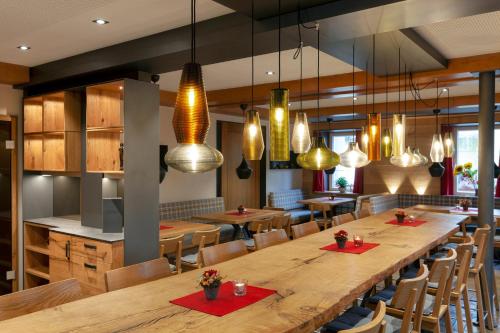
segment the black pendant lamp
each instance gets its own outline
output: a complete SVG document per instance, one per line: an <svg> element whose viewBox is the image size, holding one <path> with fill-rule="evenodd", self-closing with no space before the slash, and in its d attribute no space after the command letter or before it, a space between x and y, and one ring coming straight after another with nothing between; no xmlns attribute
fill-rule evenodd
<svg viewBox="0 0 500 333"><path fill-rule="evenodd" d="M242 155L242 160L240 164L236 169L236 172L239 179L249 179L252 174L252 170L249 166L243 154ZM240 109L242 110L243 114L243 119L245 119L245 112L248 106L247 104L240 104Z"/></svg>
<svg viewBox="0 0 500 333"><path fill-rule="evenodd" d="M333 167L333 168L325 170L324 169L325 174L330 175L334 174L335 170L336 172L336 167ZM333 121L333 119L331 118L327 118L328 125L329 129L329 133L331 133L331 124Z"/></svg>

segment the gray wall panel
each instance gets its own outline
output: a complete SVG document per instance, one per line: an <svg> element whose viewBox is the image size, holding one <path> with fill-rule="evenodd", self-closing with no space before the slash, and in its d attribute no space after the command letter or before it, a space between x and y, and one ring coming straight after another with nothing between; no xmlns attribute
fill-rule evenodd
<svg viewBox="0 0 500 333"><path fill-rule="evenodd" d="M53 177L49 176L36 175L32 174L25 174L23 180L23 218L25 219L47 217L53 216Z"/></svg>
<svg viewBox="0 0 500 333"><path fill-rule="evenodd" d="M75 215L80 214L80 177L55 176L53 177L54 195L53 212L54 216Z"/></svg>

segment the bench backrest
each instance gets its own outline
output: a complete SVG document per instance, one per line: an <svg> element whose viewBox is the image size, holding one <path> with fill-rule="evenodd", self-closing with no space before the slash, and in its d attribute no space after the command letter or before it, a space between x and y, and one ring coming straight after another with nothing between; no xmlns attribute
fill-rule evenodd
<svg viewBox="0 0 500 333"><path fill-rule="evenodd" d="M163 203L160 204L160 220L184 220L189 219L193 216L206 214L208 213L221 212L225 211L224 201L224 197L214 197L216 198L201 199L175 202Z"/></svg>
<svg viewBox="0 0 500 333"><path fill-rule="evenodd" d="M270 192L268 197L269 201L269 206L274 207L282 208L286 210L299 209L304 208L304 205L297 203L298 200L302 200L305 198L302 189L292 189L288 190L276 192Z"/></svg>

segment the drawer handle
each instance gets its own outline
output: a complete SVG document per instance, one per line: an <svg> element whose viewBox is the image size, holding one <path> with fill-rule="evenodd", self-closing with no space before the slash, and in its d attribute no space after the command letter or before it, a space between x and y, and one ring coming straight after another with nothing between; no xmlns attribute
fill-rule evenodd
<svg viewBox="0 0 500 333"><path fill-rule="evenodd" d="M96 250L97 248L97 246L95 245L88 244L84 243L84 248L89 249Z"/></svg>
<svg viewBox="0 0 500 333"><path fill-rule="evenodd" d="M96 265L88 264L89 263L84 263L84 267L90 269L95 270L97 269Z"/></svg>
<svg viewBox="0 0 500 333"><path fill-rule="evenodd" d="M69 239L66 243L65 247L65 251L66 257L69 261L70 257L70 243Z"/></svg>

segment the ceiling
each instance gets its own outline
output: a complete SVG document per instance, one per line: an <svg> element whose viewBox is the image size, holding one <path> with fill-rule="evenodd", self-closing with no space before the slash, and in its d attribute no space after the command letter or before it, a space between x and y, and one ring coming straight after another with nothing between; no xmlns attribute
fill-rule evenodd
<svg viewBox="0 0 500 333"><path fill-rule="evenodd" d="M156 0L66 0L62 1L46 0L0 0L0 62L5 62L29 66L33 66L74 55L186 25L190 22L190 1ZM227 14L233 11L211 0L197 0L197 20L201 21ZM110 21L110 24L99 26L91 21L97 18L103 18ZM27 52L20 51L17 47L23 44L29 45L32 49Z"/></svg>

